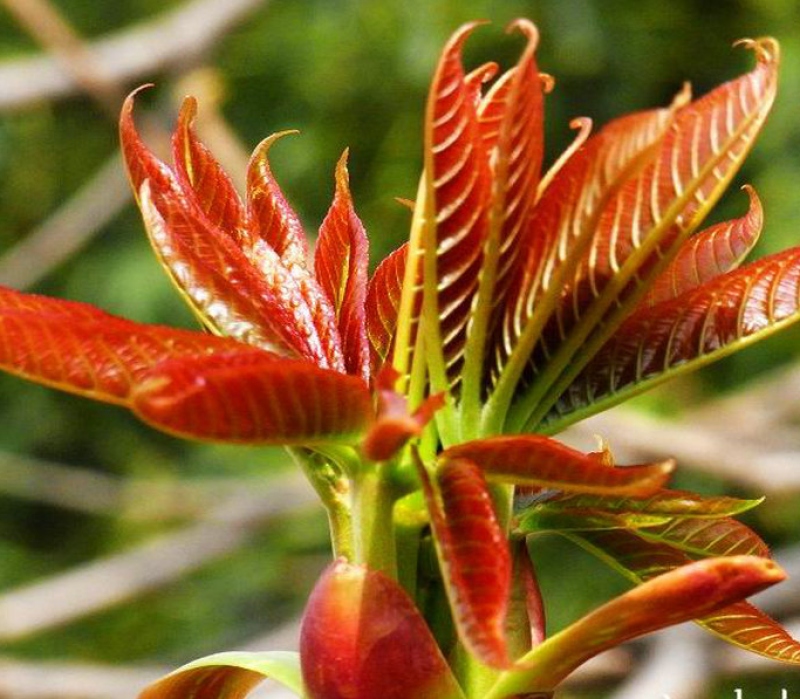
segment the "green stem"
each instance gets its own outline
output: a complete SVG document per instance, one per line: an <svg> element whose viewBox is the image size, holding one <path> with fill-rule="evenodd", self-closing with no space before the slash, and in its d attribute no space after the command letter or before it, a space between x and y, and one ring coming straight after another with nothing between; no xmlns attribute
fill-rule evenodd
<svg viewBox="0 0 800 699"><path fill-rule="evenodd" d="M350 484L343 474L331 461L321 455L300 448L286 448L294 460L303 471L322 502L327 512L331 537L332 552L335 558L343 557L349 561L354 560L353 544L352 515L350 508Z"/></svg>
<svg viewBox="0 0 800 699"><path fill-rule="evenodd" d="M393 516L395 494L390 481L387 464L379 464L366 467L353 479L351 496L354 549L354 562L365 565L374 570L379 570L392 578L397 580L397 563Z"/></svg>

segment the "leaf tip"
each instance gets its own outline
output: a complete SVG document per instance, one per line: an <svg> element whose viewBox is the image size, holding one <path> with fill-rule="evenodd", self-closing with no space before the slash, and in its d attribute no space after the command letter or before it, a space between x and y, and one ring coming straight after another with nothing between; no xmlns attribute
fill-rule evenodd
<svg viewBox="0 0 800 699"><path fill-rule="evenodd" d="M758 62L764 64L777 64L780 59L780 46L778 41L772 37L761 37L756 39L744 38L738 40L733 43L734 48L741 47L754 51Z"/></svg>

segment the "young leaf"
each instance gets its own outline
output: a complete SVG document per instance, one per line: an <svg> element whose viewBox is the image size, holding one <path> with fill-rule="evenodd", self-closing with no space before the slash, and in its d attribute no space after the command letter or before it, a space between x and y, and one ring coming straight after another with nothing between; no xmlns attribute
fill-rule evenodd
<svg viewBox="0 0 800 699"><path fill-rule="evenodd" d="M297 132L283 131L272 135L263 140L254 150L249 163L247 173L247 210L248 232L253 246L255 240L261 240L277 253L282 263L293 273L298 268L308 271L308 243L300 220L284 196L271 171L268 158L268 153L272 145L283 136Z"/></svg>
<svg viewBox="0 0 800 699"><path fill-rule="evenodd" d="M569 509L549 508L545 504L528 508L516 517L513 524L515 531L526 534L547 531L564 532L579 531L599 531L619 529L639 530L644 527L655 527L669 523L671 518L662 515L636 514L618 515L599 509L567 508Z"/></svg>
<svg viewBox="0 0 800 699"><path fill-rule="evenodd" d="M547 430L559 429L578 418L602 410L680 373L696 368L736 350L800 319L800 246L762 259L712 280L671 300L640 309L624 322L602 349L587 365L570 386L548 418Z"/></svg>
<svg viewBox="0 0 800 699"><path fill-rule="evenodd" d="M564 535L608 564L630 580L639 583L691 562L691 558L686 554L667 545L649 542L631 532L615 531ZM694 621L727 642L759 655L784 662L800 664L800 643L795 640L776 622L750 603L738 602Z"/></svg>
<svg viewBox="0 0 800 699"><path fill-rule="evenodd" d="M335 310L347 371L352 374L359 375L368 383L370 376L370 354L366 328L365 307L368 278L368 240L363 226L355 211L349 189L349 179L347 169L347 150L336 167L336 191L333 203L321 226L314 259L316 277Z"/></svg>
<svg viewBox="0 0 800 699"><path fill-rule="evenodd" d="M704 497L688 491L662 489L647 498L612 498L605 496L563 493L550 498L535 507L557 510L581 509L602 510L623 518L631 514L641 514L674 517L712 518L731 517L750 510L763 502L763 498L755 500L738 499L726 496ZM523 514L525 509L518 513Z"/></svg>
<svg viewBox="0 0 800 699"><path fill-rule="evenodd" d="M271 276L265 275L265 267L257 271L232 239L215 227L184 200L170 192L154 192L146 181L141 192L141 207L152 245L167 272L195 310L215 332L285 355L303 357L327 367L328 362L315 327L297 286L274 254Z"/></svg>
<svg viewBox="0 0 800 699"><path fill-rule="evenodd" d="M549 355L548 367L523 394L510 420L516 430L538 425L567 387L636 305L649 284L674 257L684 240L699 224L722 193L745 158L772 106L777 88L778 45L770 38L747 43L755 51L758 63L753 71L716 89L678 112L653 161L636 177L629 179L603 211L582 277L575 279L560 305L560 311L546 334L549 339L558 337L558 349Z"/></svg>
<svg viewBox="0 0 800 699"><path fill-rule="evenodd" d="M305 696L300 670L300 659L297 653L280 651L254 652L229 652L216 654L191 662L152 684L139 695L139 699L183 699L190 696L194 699L243 699L258 685L266 679L271 679L285 686L299 697Z"/></svg>
<svg viewBox="0 0 800 699"><path fill-rule="evenodd" d="M134 387L148 370L166 359L199 356L250 349L235 340L216 337L201 333L137 323L113 316L89 305L22 293L0 287L0 368L24 378L80 395L112 403L126 404Z"/></svg>
<svg viewBox="0 0 800 699"><path fill-rule="evenodd" d="M417 463L429 512L439 561L457 628L462 641L481 661L493 667L507 667L511 662L506 643L505 628L511 585L512 562L504 532L497 519L490 494L479 468L473 463L464 459L453 458L442 461L436 471L436 487L431 483L424 465Z"/></svg>
<svg viewBox="0 0 800 699"><path fill-rule="evenodd" d="M579 666L601 652L629 640L678 623L710 614L785 579L785 572L771 560L748 556L709 559L689 564L655 577L597 609L549 639L521 659L520 664L524 669L504 672L485 699L499 699L527 692L553 689Z"/></svg>
<svg viewBox="0 0 800 699"><path fill-rule="evenodd" d="M513 83L516 66L505 72L499 77L480 101L478 107L478 123L486 152L491 154L498 142L502 123L505 117L508 99Z"/></svg>
<svg viewBox="0 0 800 699"><path fill-rule="evenodd" d="M173 158L179 184L188 197L194 199L213 225L218 227L238 241L241 237L241 231L245 225L245 211L243 203L230 178L207 148L198 140L194 127L194 123L197 111L197 100L193 97L187 97L182 104L176 129L173 135Z"/></svg>
<svg viewBox="0 0 800 699"><path fill-rule="evenodd" d="M360 378L321 368L309 362L283 359L259 350L251 349L240 352L215 355L210 357L165 361L147 373L132 395L134 410L140 418L158 428L180 436L225 442L305 445L333 442L355 442L372 421L371 395Z"/></svg>
<svg viewBox="0 0 800 699"><path fill-rule="evenodd" d="M424 620L409 597L398 584L380 572L339 560L330 565L317 583L308 602L302 625L300 654L307 699L463 699L463 695Z"/></svg>
<svg viewBox="0 0 800 699"><path fill-rule="evenodd" d="M138 202L142 185L149 180L152 188L158 191L164 191L171 190L177 192L181 190L174 173L169 166L160 160L147 148L137 130L133 118L134 101L137 94L148 86L143 86L130 93L123 103L120 116L119 129L121 148L129 179L135 196Z"/></svg>
<svg viewBox="0 0 800 699"><path fill-rule="evenodd" d="M397 320L406 266L408 247L407 243L387 256L378 266L369 282L366 300L366 325L371 352L372 370L376 374L391 351L397 326ZM418 318L419 308L414 316Z"/></svg>
<svg viewBox="0 0 800 699"><path fill-rule="evenodd" d="M488 161L478 125L475 101L470 95L470 87L466 84L461 58L462 45L477 24L471 23L461 27L448 41L443 51L430 88L425 123L425 163L427 194L425 203L428 208L429 232L424 243L427 255L435 260L435 277L424 282L434 286L437 305L438 326L445 364L452 378L462 355L473 298L477 289L486 229L491 182ZM427 351L438 351L434 346Z"/></svg>
<svg viewBox="0 0 800 699"><path fill-rule="evenodd" d="M303 301L295 300L297 312L310 317L330 367L345 371L345 362L334 308L308 267L308 244L301 222L286 200L271 171L268 159L268 152L275 141L292 132L284 131L266 138L256 148L249 163L247 178L247 230L243 233L242 246L244 253L265 278L272 279L278 270L285 270L293 279Z"/></svg>
<svg viewBox="0 0 800 699"><path fill-rule="evenodd" d="M758 240L763 224L763 210L759 199L753 187L744 186L750 198L750 206L746 215L738 219L717 224L690 237L680 248L675 258L655 280L642 301L642 305L653 306L663 301L672 299L740 266Z"/></svg>
<svg viewBox="0 0 800 699"><path fill-rule="evenodd" d="M442 460L467 459L477 464L489 480L522 485L598 494L648 497L662 487L674 468L674 462L670 460L658 463L625 467L611 467L604 465L594 458L549 438L537 435L493 437L464 443L444 450Z"/></svg>

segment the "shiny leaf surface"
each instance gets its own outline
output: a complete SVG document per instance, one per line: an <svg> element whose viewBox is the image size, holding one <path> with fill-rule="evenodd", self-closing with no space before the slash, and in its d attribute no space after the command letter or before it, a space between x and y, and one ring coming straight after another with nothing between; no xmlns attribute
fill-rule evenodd
<svg viewBox="0 0 800 699"><path fill-rule="evenodd" d="M161 363L148 374L133 394L133 406L138 416L159 429L184 437L227 442L305 445L332 442L355 442L372 420L371 396L361 379L318 367L310 362L284 359L259 350L251 350L196 359L173 360Z"/></svg>
<svg viewBox="0 0 800 699"><path fill-rule="evenodd" d="M763 225L763 209L755 190L746 185L746 190L750 198L750 206L746 216L715 225L690 237L681 247L675 258L655 280L641 303L650 306L676 297L738 267L757 242Z"/></svg>
<svg viewBox="0 0 800 699"><path fill-rule="evenodd" d="M141 207L152 245L167 272L198 314L217 333L282 354L300 356L327 366L327 360L311 317L305 308L299 289L273 252L270 275L264 265L257 271L232 239L211 224L183 199L169 192L153 192L146 183L141 191Z"/></svg>
<svg viewBox="0 0 800 699"><path fill-rule="evenodd" d="M794 248L762 259L712 280L671 300L640 309L627 320L575 380L559 402L548 420L555 421L560 417L576 410L582 416L589 412L596 412L655 385L678 373L701 366L800 319L800 248Z"/></svg>
<svg viewBox="0 0 800 699"><path fill-rule="evenodd" d="M173 135L173 158L179 184L188 197L193 197L212 225L216 226L238 241L241 237L241 230L245 225L245 211L243 203L230 178L208 149L198 138L195 132L194 123L197 111L197 101L192 97L186 97L180 111L177 127Z"/></svg>
<svg viewBox="0 0 800 699"><path fill-rule="evenodd" d="M784 662L800 664L800 643L791 637L782 626L749 602L737 602L695 621L702 626L727 642L759 655ZM669 546L646 541L631 532L617 531L611 532L572 534L568 537L633 581L639 583L693 561L688 555Z"/></svg>
<svg viewBox="0 0 800 699"><path fill-rule="evenodd" d="M248 652L231 652L215 654L188 664L152 684L139 695L139 699L184 699L190 696L194 699L243 699L258 685L266 679L275 680L289 689L299 697L305 696L300 671L300 661L297 653L276 651L254 653Z"/></svg>
<svg viewBox="0 0 800 699"><path fill-rule="evenodd" d="M84 396L113 403L127 404L132 391L148 370L167 359L201 356L222 352L249 350L246 346L234 340L214 337L206 334L152 325L144 325L113 316L89 305L22 293L0 287L0 368L30 380Z"/></svg>
<svg viewBox="0 0 800 699"><path fill-rule="evenodd" d="M597 609L549 639L522 659L531 669L503 673L487 699L497 699L529 691L553 689L576 668L599 653L626 641L690 619L708 615L785 579L786 573L771 560L748 556L714 558L685 565L653 578Z"/></svg>
<svg viewBox="0 0 800 699"><path fill-rule="evenodd" d="M369 282L366 300L366 325L371 352L372 370L377 372L390 353L397 327L397 320L406 266L408 244L405 244L385 258L378 266Z"/></svg>
<svg viewBox="0 0 800 699"><path fill-rule="evenodd" d="M366 313L365 308L368 279L369 248L365 230L355 211L349 188L349 178L347 170L347 150L336 167L336 188L334 200L321 226L314 257L315 274L318 281L335 311L344 354L346 368L349 373L360 376L368 383L370 376L370 352L366 326Z"/></svg>
<svg viewBox="0 0 800 699"><path fill-rule="evenodd" d="M549 438L537 435L494 437L460 444L443 452L442 459L469 459L479 466L488 479L524 486L532 486L607 495L621 495L647 497L662 487L674 468L674 462L668 461L652 464L623 467L611 467L604 465L590 455L580 452Z"/></svg>
<svg viewBox="0 0 800 699"><path fill-rule="evenodd" d="M436 279L425 283L435 283L440 331L445 361L451 375L461 358L473 298L476 292L486 230L491 183L488 160L478 125L476 105L465 79L461 57L462 45L477 24L472 23L463 26L450 38L443 51L430 88L425 125L425 161L428 216L434 249L436 264Z"/></svg>
<svg viewBox="0 0 800 699"><path fill-rule="evenodd" d="M506 617L511 589L512 562L505 536L495 514L490 494L480 469L470 461L455 458L443 461L436 470L434 487L421 463L420 471L442 572L444 577L454 619L462 641L482 662L494 667L504 667L510 664L505 632Z"/></svg>

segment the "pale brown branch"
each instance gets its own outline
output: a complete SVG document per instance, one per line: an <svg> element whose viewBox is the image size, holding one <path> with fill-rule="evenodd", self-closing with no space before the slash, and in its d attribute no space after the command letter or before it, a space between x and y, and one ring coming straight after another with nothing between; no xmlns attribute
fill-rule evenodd
<svg viewBox="0 0 800 699"><path fill-rule="evenodd" d="M104 66L105 79L118 86L125 86L153 75L165 69L194 63L234 26L252 12L267 4L267 0L192 0L174 10L132 28L126 29L89 43L87 48L96 61ZM32 58L16 59L0 64L0 109L21 108L36 102L69 96L82 90L80 83L54 56L40 56Z"/></svg>
<svg viewBox="0 0 800 699"><path fill-rule="evenodd" d="M298 475L282 480L271 481L271 498L255 497L248 500L237 496L218 505L210 514L209 520L187 526L149 541L131 550L76 567L62 574L23 586L0 595L0 642L8 642L63 625L124 603L154 589L164 586L246 544L258 529L271 520L314 502L313 492Z"/></svg>

